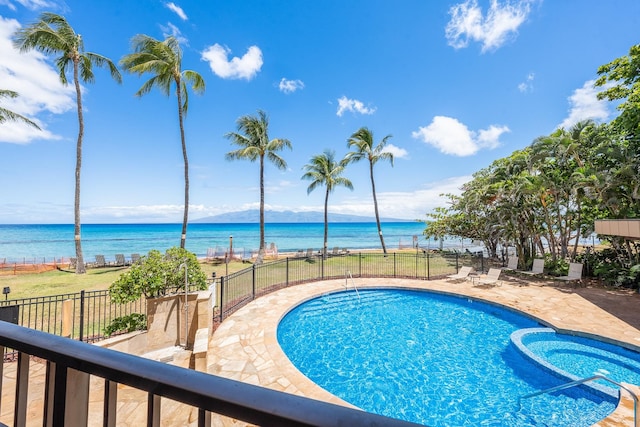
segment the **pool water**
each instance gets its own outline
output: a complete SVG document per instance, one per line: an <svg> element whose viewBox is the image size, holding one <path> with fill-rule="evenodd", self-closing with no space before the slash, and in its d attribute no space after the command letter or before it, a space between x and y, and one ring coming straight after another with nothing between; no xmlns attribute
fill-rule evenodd
<svg viewBox="0 0 640 427"><path fill-rule="evenodd" d="M465 298L420 291L380 289L333 293L311 300L293 309L283 318L278 327L278 340L284 352L300 371L324 389L363 410L432 426L590 426L615 410L617 399L579 387L551 395L545 394L528 399L519 399L523 395L568 382L550 374L523 356L510 342L509 335L518 329L540 327L538 323L527 317L497 306Z"/></svg>
<svg viewBox="0 0 640 427"><path fill-rule="evenodd" d="M515 335L520 337L520 341L533 356L542 360L541 363L546 363L570 381L602 374L613 381L640 384L640 355L636 352L617 346L588 338L555 333L554 329L544 328L518 331ZM599 380L592 383L599 385L612 395L617 396L617 387L603 380Z"/></svg>

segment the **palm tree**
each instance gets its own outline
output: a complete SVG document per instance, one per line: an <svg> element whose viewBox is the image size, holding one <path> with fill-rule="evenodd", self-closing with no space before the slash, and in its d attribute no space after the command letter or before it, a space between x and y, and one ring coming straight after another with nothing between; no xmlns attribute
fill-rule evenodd
<svg viewBox="0 0 640 427"><path fill-rule="evenodd" d="M322 154L313 156L309 164L304 166L306 172L301 178L312 181L307 190L308 194L320 185L325 185L326 189L324 205L324 236L323 255L327 256L328 224L328 204L329 194L333 191L336 186L343 186L352 190L353 186L350 180L341 176L346 166L346 160L338 162L335 159L335 152L330 150L325 150Z"/></svg>
<svg viewBox="0 0 640 427"><path fill-rule="evenodd" d="M59 72L60 80L64 85L68 84L66 73L70 67L73 71L73 82L75 86L79 128L76 147L75 188L74 215L74 238L77 262L76 267L76 274L82 274L86 272L82 254L80 218L80 190L82 158L82 147L84 131L84 124L80 80L84 83L93 83L95 79L92 66L107 67L113 79L120 83L122 79L119 71L111 60L99 54L84 51L84 43L82 37L74 31L64 17L51 13L42 13L39 21L18 30L14 36L14 44L22 53L34 49L43 53L57 55L55 63Z"/></svg>
<svg viewBox="0 0 640 427"><path fill-rule="evenodd" d="M139 97L148 93L156 86L165 95L170 96L172 84L175 83L175 90L177 98L178 113L184 169L185 192L184 197L184 208L180 247L185 248L188 218L189 200L189 173L187 152L184 128L184 121L188 108L188 98L187 83L191 84L192 91L202 94L205 90L205 82L200 74L191 70L181 70L182 62L182 51L178 41L174 36L167 37L164 41L160 41L146 35L139 34L133 37L132 42L134 53L126 55L121 59L120 64L128 72L140 75L148 73L154 76L145 82L135 95Z"/></svg>
<svg viewBox="0 0 640 427"><path fill-rule="evenodd" d="M230 132L224 135L234 144L240 147L238 150L232 151L226 154L226 160L246 159L252 162L259 160L260 164L260 244L259 248L260 254L264 253L265 246L264 225L264 161L265 157L279 169L284 170L287 166L285 160L276 153L286 147L292 149L292 144L288 139L276 138L269 141L268 130L269 119L267 115L263 110L258 110L258 117L247 115L240 117L236 122L237 128L237 132Z"/></svg>
<svg viewBox="0 0 640 427"><path fill-rule="evenodd" d="M9 121L20 121L39 130L40 128L36 123L25 117L19 114L5 108L0 107L0 124ZM18 97L18 93L14 91L8 90L0 89L0 98L8 97L10 98L14 98Z"/></svg>
<svg viewBox="0 0 640 427"><path fill-rule="evenodd" d="M348 148L354 147L355 151L348 153L345 159L349 163L359 161L366 158L369 162L369 166L377 228L384 254L387 254L381 227L375 188L375 184L373 170L374 165L381 160L389 160L392 166L394 158L392 153L384 150L388 140L392 135L385 136L378 144L374 146L374 141L373 132L366 127L362 127L351 136L348 141Z"/></svg>

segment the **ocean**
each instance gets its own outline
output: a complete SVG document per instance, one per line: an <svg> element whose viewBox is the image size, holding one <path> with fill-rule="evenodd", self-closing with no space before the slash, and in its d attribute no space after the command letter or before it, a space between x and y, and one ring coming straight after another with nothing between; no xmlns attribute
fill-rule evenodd
<svg viewBox="0 0 640 427"><path fill-rule="evenodd" d="M180 244L181 224L86 224L81 227L84 260L93 260L96 255L104 255L109 259L114 259L115 254L125 254L128 258L132 253L147 254L152 248L162 251ZM0 262L49 262L55 259L75 257L73 225L69 224L31 225L0 225ZM205 257L209 249L218 247L226 250L232 241L234 252L257 250L259 246L259 223L202 224L189 224L185 247L199 257ZM267 246L273 242L280 252L294 252L311 248L322 249L324 223L266 223L265 228L265 239ZM329 223L328 247L348 248L349 250L381 248L375 222L361 223ZM422 222L387 222L381 224L387 250L412 247L415 235L419 246L423 248L440 246L440 242L428 241L422 234L426 224ZM458 239L442 242L447 247L460 247L465 244Z"/></svg>

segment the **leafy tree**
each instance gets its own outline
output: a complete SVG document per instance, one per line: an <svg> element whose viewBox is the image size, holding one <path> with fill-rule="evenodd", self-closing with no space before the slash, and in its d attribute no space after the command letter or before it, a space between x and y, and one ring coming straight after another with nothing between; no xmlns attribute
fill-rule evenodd
<svg viewBox="0 0 640 427"><path fill-rule="evenodd" d="M29 119L19 114L5 108L0 107L0 124L7 122L7 121L22 122L39 130L41 129L36 123ZM8 90L0 89L0 98L6 98L4 97L14 98L18 97L18 93L14 91Z"/></svg>
<svg viewBox="0 0 640 427"><path fill-rule="evenodd" d="M185 282L185 275L190 286L202 290L207 288L206 277L195 255L183 248L174 247L167 250L164 256L159 250L152 250L145 256L135 263L114 282L109 288L110 299L119 304L137 301L141 297L151 298L165 295L171 291L184 290Z"/></svg>
<svg viewBox="0 0 640 427"><path fill-rule="evenodd" d="M359 130L352 134L348 141L348 147L354 149L354 151L347 153L346 160L348 163L357 162L364 159L368 160L376 220L378 232L384 254L387 254L381 227L377 200L373 170L374 166L378 161L387 160L393 165L394 158L392 153L384 150L391 135L386 136L375 146L374 141L373 132L365 127L359 128Z"/></svg>
<svg viewBox="0 0 640 427"><path fill-rule="evenodd" d="M139 97L148 93L156 86L165 95L170 96L171 88L174 83L177 99L178 115L183 159L184 163L184 178L185 186L183 219L180 245L181 249L185 247L188 220L189 200L189 168L184 127L184 119L188 110L188 84L190 84L193 91L202 94L205 90L205 83L200 74L191 70L182 70L182 52L178 40L172 36L160 41L146 35L139 34L133 37L132 42L134 53L126 55L121 59L120 64L126 71L139 75L152 74L151 78L145 82L135 95Z"/></svg>
<svg viewBox="0 0 640 427"><path fill-rule="evenodd" d="M350 189L354 189L350 180L341 176L346 166L345 160L339 161L335 161L335 152L330 150L326 150L321 154L312 157L310 163L304 166L305 173L301 178L312 181L306 190L308 194L318 187L323 185L326 186L324 205L324 236L323 255L327 256L328 224L328 204L329 194L338 186L343 186Z"/></svg>
<svg viewBox="0 0 640 427"><path fill-rule="evenodd" d="M269 120L267 115L263 110L258 110L258 116L245 115L236 120L237 132L230 132L224 135L234 144L241 148L227 153L225 158L228 160L244 159L253 162L259 160L260 190L260 243L259 250L261 255L264 255L265 243L264 220L264 169L265 157L279 169L284 170L287 166L286 161L276 153L285 148L293 148L291 143L288 139L276 138L269 140L268 130Z"/></svg>
<svg viewBox="0 0 640 427"><path fill-rule="evenodd" d="M612 101L623 100L617 107L622 113L613 122L614 125L625 132L629 137L635 139L637 143L640 136L640 43L630 47L629 55L618 58L607 64L600 66L597 71L600 77L596 81L595 86L605 88L598 95L598 99L606 99Z"/></svg>
<svg viewBox="0 0 640 427"><path fill-rule="evenodd" d="M84 43L81 36L75 32L64 17L51 13L43 13L40 17L39 21L18 30L14 36L14 45L22 52L36 50L46 54L57 55L55 62L59 73L60 80L64 85L68 84L67 72L70 67L73 73L73 82L75 86L79 129L76 147L75 187L74 218L74 236L77 261L76 266L76 274L82 274L86 273L81 244L80 201L80 192L82 157L82 149L84 130L84 124L80 80L84 83L93 83L95 79L92 66L107 67L113 79L120 83L121 75L114 63L109 59L98 54L84 51Z"/></svg>

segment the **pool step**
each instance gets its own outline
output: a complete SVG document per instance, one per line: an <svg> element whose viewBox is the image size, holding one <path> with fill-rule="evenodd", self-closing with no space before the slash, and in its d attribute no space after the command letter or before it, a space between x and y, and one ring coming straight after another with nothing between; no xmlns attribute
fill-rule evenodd
<svg viewBox="0 0 640 427"><path fill-rule="evenodd" d="M302 308L302 312L310 315L319 314L323 311L346 306L356 308L360 305L365 305L369 307L375 306L386 305L390 306L394 303L403 299L402 295L391 293L386 293L378 291L361 291L357 292L351 291L337 293L324 296L321 298L309 302Z"/></svg>

